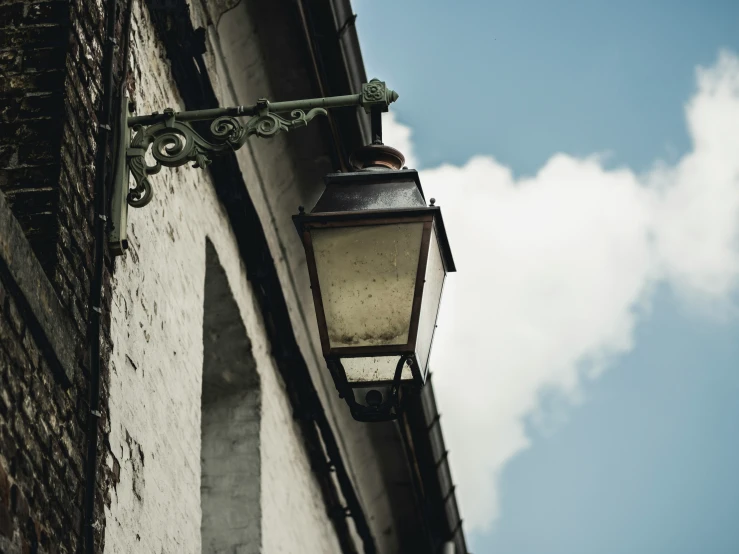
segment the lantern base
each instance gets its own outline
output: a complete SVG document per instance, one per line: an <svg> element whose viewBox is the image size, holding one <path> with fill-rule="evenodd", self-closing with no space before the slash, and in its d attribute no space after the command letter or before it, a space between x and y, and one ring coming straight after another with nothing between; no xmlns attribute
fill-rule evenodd
<svg viewBox="0 0 739 554"><path fill-rule="evenodd" d="M403 397L408 393L400 387L402 371L406 363L414 357L413 356L401 356L397 364L394 377L391 383L375 383L369 382L351 386L346 379L346 374L340 359L327 359L327 364L331 372L340 395L348 404L352 415L355 420L363 422L376 422L391 421L397 419L402 411Z"/></svg>

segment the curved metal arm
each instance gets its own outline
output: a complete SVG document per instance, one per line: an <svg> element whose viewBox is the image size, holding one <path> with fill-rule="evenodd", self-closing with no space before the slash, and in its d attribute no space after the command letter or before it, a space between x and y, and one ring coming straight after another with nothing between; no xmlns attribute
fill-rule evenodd
<svg viewBox="0 0 739 554"><path fill-rule="evenodd" d="M152 186L147 176L160 172L162 166L175 167L194 161L193 167L203 168L210 164L212 156L223 152L234 151L241 147L249 136L255 135L264 138L273 136L279 132L305 126L317 115L328 115L327 108L351 106L361 106L368 112L387 111L388 105L398 98L397 93L387 88L384 82L375 79L363 85L361 94L273 103L261 98L255 105L182 112L167 109L161 114L156 113L146 116L132 116L127 119L127 125L135 133L126 152L127 164L135 180L135 186L128 195L128 204L134 207L144 207L153 197ZM193 128L189 122L211 120L209 137L204 137ZM150 167L144 157L150 148L156 163ZM237 117L252 116L246 124L242 124ZM289 117L283 117L282 113L289 113Z"/></svg>
<svg viewBox="0 0 739 554"><path fill-rule="evenodd" d="M252 134L262 138L272 137L279 132L305 126L318 115L328 115L327 109L351 106L361 107L368 113L376 114L388 110L389 104L397 100L399 94L387 88L384 82L375 79L363 85L361 94L272 103L263 98L253 105L180 112L168 109L161 113L139 116L133 115L131 106L123 110L117 143L116 168L112 205L112 220L110 236L111 251L118 256L127 248L127 206L139 208L148 204L153 197L153 188L149 177L159 172L163 166L177 167L193 161L193 167L203 168L210 164L214 156L239 149ZM190 124L195 121L211 121L205 137ZM148 165L145 158L150 151L156 163ZM129 170L134 179L134 187L129 190ZM250 117L245 123L239 120L243 117Z"/></svg>

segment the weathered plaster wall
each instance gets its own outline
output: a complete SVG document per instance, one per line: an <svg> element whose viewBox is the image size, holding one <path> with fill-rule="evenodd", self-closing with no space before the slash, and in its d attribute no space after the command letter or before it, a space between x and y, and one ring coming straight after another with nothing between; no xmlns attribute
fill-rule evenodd
<svg viewBox="0 0 739 554"><path fill-rule="evenodd" d="M115 262L112 303L109 454L105 462L118 477L106 514L106 553L146 552L181 553L201 552L200 462L204 284L206 268L206 237L214 244L250 341L261 387L262 551L271 553L314 552L339 552L338 543L309 463L282 384L274 368L260 317L224 211L205 172L190 168L181 168L154 175L155 198L146 208L129 211L130 252ZM137 5L134 17L132 51L137 106L140 114L170 107L181 109L164 56L155 39L146 8Z"/></svg>
<svg viewBox="0 0 739 554"><path fill-rule="evenodd" d="M80 540L84 483L84 431L87 414L80 400L86 389L79 360L74 347L81 342L47 278L0 191L0 552L7 554L56 551L64 553L75 552ZM71 349L70 356L64 356L62 350L65 346ZM62 331L52 325L67 325Z"/></svg>

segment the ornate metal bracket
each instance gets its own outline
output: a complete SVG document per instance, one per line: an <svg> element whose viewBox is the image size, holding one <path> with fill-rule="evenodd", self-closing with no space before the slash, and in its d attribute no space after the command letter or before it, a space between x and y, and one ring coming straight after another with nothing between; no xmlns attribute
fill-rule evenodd
<svg viewBox="0 0 739 554"><path fill-rule="evenodd" d="M137 123L133 128L135 134L126 153L128 165L135 182L135 187L128 192L128 204L133 207L142 207L149 203L153 195L151 183L147 176L158 173L162 166L177 167L192 161L195 168L206 168L212 161L212 157L220 153L234 151L243 146L249 136L270 137L281 131L304 126L318 115L327 115L326 109L314 108L307 113L298 109L291 111L291 120L263 109L245 125L232 116L221 116L212 121L209 128L210 136L206 139L187 122L177 121L174 111L170 109L164 111L166 121L146 127ZM150 149L155 161L155 165L148 165L145 160L145 155Z"/></svg>
<svg viewBox="0 0 739 554"><path fill-rule="evenodd" d="M148 204L153 197L153 188L149 177L159 172L163 166L176 167L192 162L195 168L206 168L218 154L238 150L252 134L262 138L272 137L279 132L305 126L318 115L328 115L327 110L335 107L362 106L368 114L388 111L388 105L398 99L397 93L387 88L384 82L374 79L363 85L361 94L273 103L261 98L255 105L180 112L171 109L145 116L133 116L130 103L122 112L116 151L116 167L112 206L112 226L110 234L111 251L115 255L123 254L127 246L126 222L128 206L139 208ZM210 121L209 132L205 137L191 125L192 121ZM154 157L154 165L149 165L145 159L148 152ZM134 188L129 188L129 170L134 179ZM243 124L238 118L246 116L252 118Z"/></svg>

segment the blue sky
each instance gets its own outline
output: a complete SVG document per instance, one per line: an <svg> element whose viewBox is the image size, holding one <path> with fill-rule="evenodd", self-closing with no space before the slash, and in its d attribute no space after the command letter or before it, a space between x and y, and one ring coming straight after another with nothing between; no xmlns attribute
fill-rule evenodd
<svg viewBox="0 0 739 554"><path fill-rule="evenodd" d="M640 171L659 158L673 159L689 147L681 108L695 87L693 67L714 62L719 47L739 47L739 5L731 0L626 0L617 2L596 0L510 0L504 1L368 0L354 2L363 52L369 76L376 73L402 93L402 100L393 108L402 121L413 126L420 160L424 166L465 162L472 154L492 154L519 173L533 173L555 151L584 156L593 152L613 151L613 163L625 163Z"/></svg>
<svg viewBox="0 0 739 554"><path fill-rule="evenodd" d="M412 150L423 179L443 207L460 271L446 293L433 360L435 376L471 551L507 554L739 553L739 440L739 320L736 316L739 257L739 183L730 148L739 159L739 60L730 53L739 53L739 3L726 1L567 1L470 2L354 0L358 30L369 75L383 78L401 94L393 108L400 145ZM458 349L471 352L460 362Z"/></svg>
<svg viewBox="0 0 739 554"><path fill-rule="evenodd" d="M665 290L659 292L653 316L637 329L637 347L586 389L584 403L569 412L567 421L546 435L532 428L533 446L511 462L502 476L502 513L492 533L472 536L473 552L590 554L595 553L734 553L739 551L739 529L735 523L739 508L739 449L735 440L739 418L738 396L739 327L685 316Z"/></svg>

